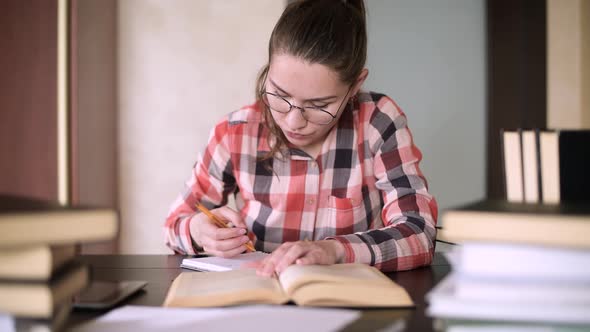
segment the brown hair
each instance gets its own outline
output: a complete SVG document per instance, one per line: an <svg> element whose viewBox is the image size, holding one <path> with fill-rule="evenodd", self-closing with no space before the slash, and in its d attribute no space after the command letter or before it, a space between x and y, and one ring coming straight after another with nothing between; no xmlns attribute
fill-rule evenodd
<svg viewBox="0 0 590 332"><path fill-rule="evenodd" d="M284 11L275 26L270 37L268 62L261 70L258 75L256 85L256 98L258 107L262 109L263 115L269 130L268 140L271 150L262 160L270 159L286 145L286 138L275 122L268 108L262 101L264 86L270 63L273 54L288 54L299 58L311 63L326 65L337 73L341 81L348 84L353 84L365 66L367 49L367 41L364 0L345 1L341 0L302 0L290 3Z"/></svg>

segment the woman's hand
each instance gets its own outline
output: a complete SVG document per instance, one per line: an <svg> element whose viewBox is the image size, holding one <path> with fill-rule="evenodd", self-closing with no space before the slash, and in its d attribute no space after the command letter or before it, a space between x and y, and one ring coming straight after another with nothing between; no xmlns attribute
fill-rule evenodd
<svg viewBox="0 0 590 332"><path fill-rule="evenodd" d="M268 257L263 260L257 267L257 275L269 277L276 273L279 274L289 266L294 264L303 265L311 265L315 264L324 265L328 265L341 262L344 256L344 248L342 244L335 240L323 240L314 242L306 241L288 242L283 244L278 248Z"/></svg>
<svg viewBox="0 0 590 332"><path fill-rule="evenodd" d="M214 221L209 219L205 214L201 213L195 214L191 219L189 225L191 237L200 246L207 252L220 257L233 257L247 250L245 244L250 241L247 235L247 227L245 223L237 212L225 206L212 210L211 212L227 222L231 222L236 227L228 228L221 228L216 225Z"/></svg>

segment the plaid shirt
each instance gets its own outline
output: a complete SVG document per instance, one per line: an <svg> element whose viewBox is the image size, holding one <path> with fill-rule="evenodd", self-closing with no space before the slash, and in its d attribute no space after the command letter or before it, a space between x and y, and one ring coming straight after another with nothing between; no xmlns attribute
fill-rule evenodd
<svg viewBox="0 0 590 332"><path fill-rule="evenodd" d="M196 254L196 245L190 236L188 220L195 212L195 202L199 201L210 209L225 205L229 194L235 194L237 208L248 227L256 249L270 252L286 241L334 239L341 242L345 249L345 262L360 262L373 265L384 271L405 270L430 264L433 256L436 232L437 206L435 199L428 191L426 181L419 167L421 153L415 146L404 114L391 98L380 94L360 92L355 104L348 104L339 121L328 134L316 159L293 147L285 151L284 158L276 157L265 164L256 160L269 151L268 134L261 112L254 104L230 114L214 127L203 155L197 161L184 191L173 203L165 223L165 240L168 247L180 254Z"/></svg>

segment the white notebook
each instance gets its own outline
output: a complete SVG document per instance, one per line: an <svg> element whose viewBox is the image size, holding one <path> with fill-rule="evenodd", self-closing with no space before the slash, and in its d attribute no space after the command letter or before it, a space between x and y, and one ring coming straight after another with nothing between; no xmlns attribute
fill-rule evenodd
<svg viewBox="0 0 590 332"><path fill-rule="evenodd" d="M261 260L267 257L268 253L257 251L242 254L232 258L213 257L215 256L196 258L184 258L180 267L200 271L226 271L239 269L242 264L248 262L252 262Z"/></svg>

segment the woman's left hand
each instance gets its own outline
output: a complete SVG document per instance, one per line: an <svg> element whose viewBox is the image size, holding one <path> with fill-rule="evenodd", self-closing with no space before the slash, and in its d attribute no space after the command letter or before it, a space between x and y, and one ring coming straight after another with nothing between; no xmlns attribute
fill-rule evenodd
<svg viewBox="0 0 590 332"><path fill-rule="evenodd" d="M268 257L261 261L257 268L257 275L269 277L276 273L279 274L289 266L294 264L303 265L311 265L315 264L322 265L328 265L341 262L344 256L344 247L338 240L321 240L319 241L306 241L288 242L283 244L278 248Z"/></svg>

